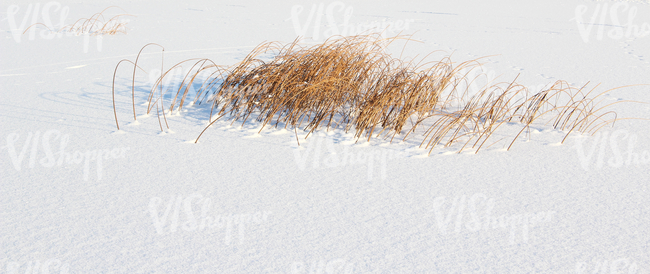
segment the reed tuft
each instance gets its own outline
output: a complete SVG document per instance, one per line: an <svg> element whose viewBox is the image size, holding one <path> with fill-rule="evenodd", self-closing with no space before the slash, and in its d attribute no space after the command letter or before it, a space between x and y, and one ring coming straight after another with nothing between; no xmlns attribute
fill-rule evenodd
<svg viewBox="0 0 650 274"><path fill-rule="evenodd" d="M192 102L197 103L207 102L211 104L210 123L197 137L196 142L210 126L224 117L243 123L250 119L255 119L264 125L305 130L309 135L319 129L340 128L347 132L353 132L357 139L385 138L391 140L416 138L422 147L429 149L429 154L437 145L448 146L461 142L459 152L471 148L476 153L485 145L495 131L505 123L519 123L523 128L511 139L509 148L535 122L543 118L555 128L569 132L592 133L617 120L615 112L605 110L596 99L610 90L591 96L594 89L574 88L564 81L557 81L551 86L533 94L524 86L512 81L487 85L470 95L469 85L461 85L474 81L464 71L480 65L479 59L454 64L448 56L440 61L423 64L398 59L385 52L385 47L399 39L411 39L404 36L384 38L377 34L332 38L321 44L307 47L298 44L298 40L285 45L275 42L261 44L251 51L242 62L230 67L219 66L208 59L190 59L179 63L164 72L150 90L148 112L163 107L163 80L175 68L190 64L192 69L184 77L180 85L164 89L177 91L168 107L169 111L180 110L187 101L190 87L199 80L201 84ZM273 59L265 61L260 56L273 53ZM137 60L132 62L136 75Z"/></svg>

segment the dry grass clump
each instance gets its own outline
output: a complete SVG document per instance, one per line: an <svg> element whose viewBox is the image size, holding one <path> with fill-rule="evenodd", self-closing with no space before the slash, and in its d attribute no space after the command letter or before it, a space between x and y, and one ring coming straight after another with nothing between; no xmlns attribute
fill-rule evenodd
<svg viewBox="0 0 650 274"><path fill-rule="evenodd" d="M72 33L76 35L89 35L93 36L102 35L114 35L118 33L126 34L126 25L129 21L122 18L135 15L127 14L119 14L112 17L106 21L103 13L110 8L120 8L116 6L111 6L98 13L96 13L89 18L83 18L79 19L72 24L64 26L57 31L53 31L46 25L42 23L36 23L29 26L23 33L24 34L32 27L39 25L45 26L49 31L56 33L65 32Z"/></svg>
<svg viewBox="0 0 650 274"><path fill-rule="evenodd" d="M211 102L210 122L198 137L197 141L209 126L224 117L244 123L249 119L256 119L263 124L295 129L302 128L310 134L319 128L343 128L346 132L353 131L357 139L379 137L404 140L420 135L420 146L431 150L438 145L449 146L459 142L464 143L459 152L470 147L478 152L494 132L505 123L519 123L524 127L512 140L508 149L523 132L542 117L546 117L553 127L571 132L591 133L616 120L615 112L604 112L596 99L607 91L591 96L594 89L574 88L560 80L550 87L531 95L527 89L514 81L487 85L472 95L467 84L476 81L463 72L481 64L477 59L454 65L448 57L440 61L421 64L414 61L407 62L393 57L384 50L387 45L403 37L383 38L374 34L329 39L325 43L309 47L300 46L297 41L283 46L276 42L260 44L241 62L229 68L218 66L208 59L192 59L181 62L162 74L150 92L148 113L159 106L163 108L163 80L173 69L186 64L193 64L179 86L167 86L166 90L173 88L177 91L169 107L170 112L181 109L195 81L202 81L192 102ZM275 57L264 62L261 56L271 53ZM136 58L133 74L134 80L137 63ZM415 132L422 127L423 132Z"/></svg>

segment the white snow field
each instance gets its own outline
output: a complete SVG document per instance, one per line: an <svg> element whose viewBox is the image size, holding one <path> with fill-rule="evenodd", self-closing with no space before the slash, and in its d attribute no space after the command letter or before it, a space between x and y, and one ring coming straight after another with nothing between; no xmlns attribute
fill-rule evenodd
<svg viewBox="0 0 650 274"><path fill-rule="evenodd" d="M0 273L650 273L650 46L650 6L647 1L511 0L462 1L191 1L6 1L0 3ZM210 104L185 105L181 112L165 113L169 127L161 131L156 111L146 115L147 96L161 69L161 48L149 45L141 54L132 98L131 87L133 65L122 61L115 78L115 101L120 130L116 128L111 91L116 64L123 59L133 60L144 45L154 42L164 47L163 70L189 58L207 58L225 67L241 61L255 46L266 41L292 42L300 35L305 46L323 42L332 35L352 35L364 30L384 31L386 37L407 33L414 41L387 49L395 58L414 59L440 60L447 55L457 63L482 57L481 75L506 82L514 80L534 91L560 80L601 93L602 105L613 103L604 111L614 111L619 120L592 135L573 133L560 145L566 133L541 120L518 138L510 150L506 149L522 124L505 123L476 155L471 149L456 153L463 143L424 149L416 141L358 140L341 129L320 129L306 139L307 132L298 129L299 147L293 128L268 128L258 133L261 123L219 120L203 134L198 143L193 142L208 123ZM124 13L114 21L125 33L94 35L87 30L50 32L105 10L102 22ZM172 91L168 93L163 104L169 106ZM132 99L138 120L133 119Z"/></svg>

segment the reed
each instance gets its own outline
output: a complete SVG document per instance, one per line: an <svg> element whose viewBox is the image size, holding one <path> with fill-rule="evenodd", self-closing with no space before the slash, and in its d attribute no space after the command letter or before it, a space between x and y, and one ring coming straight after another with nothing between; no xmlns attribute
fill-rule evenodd
<svg viewBox="0 0 650 274"><path fill-rule="evenodd" d="M305 130L308 136L316 130L340 128L346 132L353 132L357 139L385 138L389 140L419 138L420 146L429 149L429 154L437 145L448 146L461 142L460 152L471 147L477 154L495 131L505 123L517 123L523 127L512 139L509 149L524 131L528 130L533 123L543 118L554 127L568 132L593 133L618 119L615 113L605 109L612 104L603 106L596 99L608 91L589 97L597 86L591 89L570 87L566 81L557 81L550 87L533 94L515 80L487 85L474 94L470 94L469 85L461 84L474 82L465 71L481 64L478 59L455 64L448 56L439 61L425 63L400 60L385 52L386 46L400 39L411 40L405 36L383 38L378 34L346 37L336 37L314 46L302 46L296 41L284 45L277 42L262 43L251 51L241 62L230 67L219 66L208 59L188 59L173 66L162 74L150 91L148 113L162 104L164 79L174 68L191 65L191 69L175 89L176 93L168 107L170 112L181 109L186 102L189 90L194 82L203 81L192 102L200 104L206 102L211 103L210 122L198 136L196 142L213 123L226 117L242 124L253 118L262 123L262 130L268 125ZM265 61L260 56L272 54L274 58ZM134 65L134 80L137 58L135 62L128 61ZM416 132L416 128L424 128L423 132Z"/></svg>
<svg viewBox="0 0 650 274"><path fill-rule="evenodd" d="M110 6L98 13L93 14L90 18L80 18L72 24L61 27L59 30L55 31L51 29L44 23L36 23L29 26L23 33L24 34L31 28L40 25L48 29L50 32L57 33L63 32L72 33L76 35L89 35L93 36L102 35L114 35L120 33L126 34L126 27L127 21L122 20L125 17L135 16L126 13L116 15L107 20L106 20L103 13L112 8L122 9L116 6Z"/></svg>

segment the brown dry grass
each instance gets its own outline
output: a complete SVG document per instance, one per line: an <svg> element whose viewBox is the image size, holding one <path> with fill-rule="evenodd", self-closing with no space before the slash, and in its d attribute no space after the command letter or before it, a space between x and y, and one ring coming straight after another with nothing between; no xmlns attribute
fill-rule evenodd
<svg viewBox="0 0 650 274"><path fill-rule="evenodd" d="M106 21L103 13L112 8L117 8L125 11L117 6L110 6L98 13L96 13L89 18L83 18L79 19L72 24L64 26L57 31L52 30L46 25L42 23L36 23L29 26L23 33L24 34L31 28L37 25L41 25L54 33L66 32L75 34L76 35L89 35L93 36L102 35L114 35L118 33L126 34L126 27L127 22L122 20L124 17L135 16L128 14L119 14L112 17Z"/></svg>
<svg viewBox="0 0 650 274"><path fill-rule="evenodd" d="M604 110L611 104L603 106L596 99L610 90L589 97L596 88L586 91L586 87L572 88L564 81L558 81L551 87L531 95L527 88L512 81L489 85L472 95L461 83L474 81L462 70L481 65L477 59L455 64L448 57L436 62L421 64L414 61L406 62L385 53L384 48L398 39L410 39L402 36L385 39L376 34L331 38L321 44L309 47L300 46L297 41L286 45L275 42L260 44L241 62L231 67L218 66L208 59L190 59L177 64L162 74L150 92L147 113L152 111L154 105L163 109L163 80L173 69L188 64L193 65L178 87L166 87L177 89L169 108L170 112L181 109L186 101L190 88L200 74L205 76L193 102L211 102L210 123L197 137L196 142L210 126L224 117L244 123L251 118L262 122L262 130L266 125L301 128L310 134L319 129L341 128L347 132L352 131L357 139L377 137L389 138L391 142L395 139L419 138L420 146L429 149L429 154L437 145L450 146L459 142L463 145L458 152L471 148L477 153L503 123L519 123L523 128L511 139L509 148L535 122L544 117L553 127L567 132L594 133L604 126L617 120L615 113ZM264 62L260 56L273 53L275 58ZM134 64L133 79L137 66L137 58ZM422 127L424 132L415 132Z"/></svg>

